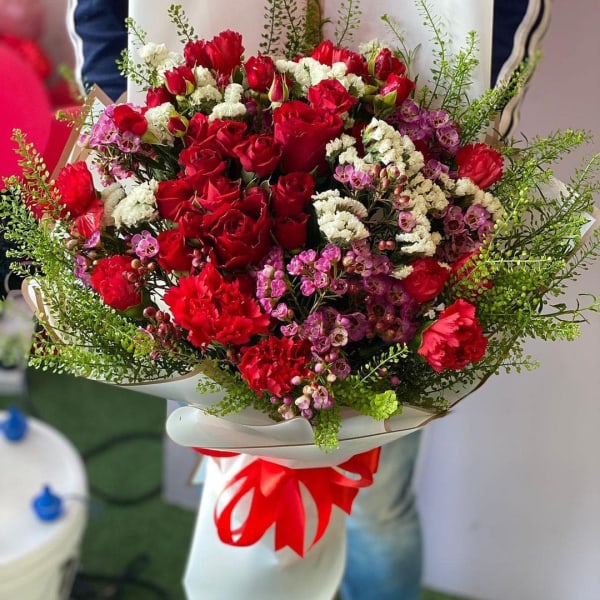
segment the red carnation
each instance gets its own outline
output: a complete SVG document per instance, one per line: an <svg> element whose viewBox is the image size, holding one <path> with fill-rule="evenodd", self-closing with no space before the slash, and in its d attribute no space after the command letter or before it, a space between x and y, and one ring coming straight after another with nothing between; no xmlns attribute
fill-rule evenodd
<svg viewBox="0 0 600 600"><path fill-rule="evenodd" d="M411 272L407 277L402 280L402 286L417 302L422 303L432 300L438 296L442 291L450 275L450 271L433 258L425 257L417 259L408 264L413 268Z"/></svg>
<svg viewBox="0 0 600 600"><path fill-rule="evenodd" d="M310 346L307 342L285 338L268 337L259 341L256 345L242 348L239 369L248 386L260 395L265 391L280 398L295 387L291 382L294 377L306 378L309 374L308 365L311 359Z"/></svg>
<svg viewBox="0 0 600 600"><path fill-rule="evenodd" d="M99 227L104 211L104 206L95 189L92 175L85 161L80 161L75 163L67 164L60 172L55 183L57 193L55 199L58 205L64 207L59 214L64 218L68 212L70 216L74 221L74 229L81 235L86 238L90 237Z"/></svg>
<svg viewBox="0 0 600 600"><path fill-rule="evenodd" d="M390 74L394 73L398 75L404 75L406 71L406 66L398 58L397 59L389 48L382 48L379 52L374 61L373 66L373 75L380 80L385 81Z"/></svg>
<svg viewBox="0 0 600 600"><path fill-rule="evenodd" d="M501 154L491 147L483 143L477 143L464 146L460 149L456 155L456 161L458 168L458 177L470 178L480 189L486 189L502 177L503 169L503 160Z"/></svg>
<svg viewBox="0 0 600 600"><path fill-rule="evenodd" d="M460 298L441 313L435 322L423 332L421 345L418 351L437 373L446 369L460 370L473 362L477 362L484 356L488 341L483 335L483 329L480 325L475 315L476 309L474 305Z"/></svg>
<svg viewBox="0 0 600 600"><path fill-rule="evenodd" d="M106 258L100 259L94 267L91 276L90 282L91 286L101 297L106 304L121 312L140 305L142 301L142 291L129 279L138 274L131 266L132 256L120 255L115 255Z"/></svg>
<svg viewBox="0 0 600 600"><path fill-rule="evenodd" d="M236 279L229 281L220 274L212 263L207 263L199 275L184 277L179 280L178 285L169 289L164 296L165 302L171 309L175 323L189 332L187 338L194 346L204 349L213 342L237 345L247 344L253 336L267 334L270 320L268 316L262 313L258 303L249 292L241 289L240 281Z"/></svg>

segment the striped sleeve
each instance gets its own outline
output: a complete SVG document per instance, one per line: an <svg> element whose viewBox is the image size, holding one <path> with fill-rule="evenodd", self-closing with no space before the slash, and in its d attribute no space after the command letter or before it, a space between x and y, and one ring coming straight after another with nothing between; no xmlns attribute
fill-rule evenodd
<svg viewBox="0 0 600 600"><path fill-rule="evenodd" d="M541 42L549 26L552 0L495 0L494 9L494 21L492 71L492 83L504 81L514 72L523 61L534 56L540 49ZM502 136L514 133L519 123L519 111L527 86L526 86L507 104L496 125L498 133Z"/></svg>
<svg viewBox="0 0 600 600"><path fill-rule="evenodd" d="M128 10L128 0L69 0L67 8L67 27L75 54L75 74L82 90L87 90L96 83L111 98L116 99L126 90L126 79L119 73L116 62L127 45L127 35L125 20Z"/></svg>

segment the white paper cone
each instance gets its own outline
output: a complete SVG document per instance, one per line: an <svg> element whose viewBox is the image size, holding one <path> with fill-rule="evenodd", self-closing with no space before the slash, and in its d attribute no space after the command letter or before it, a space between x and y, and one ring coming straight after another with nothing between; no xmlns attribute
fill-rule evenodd
<svg viewBox="0 0 600 600"><path fill-rule="evenodd" d="M274 527L270 528L258 542L249 547L238 547L225 544L219 540L213 512L221 491L232 476L253 461L255 457L241 455L235 458L222 459L208 459L206 477L203 494L184 578L184 586L188 600L232 600L244 598L251 600L331 600L334 596L342 577L345 563L345 514L334 506L327 531L315 546L306 552L303 559L290 549L274 550ZM316 507L308 495L305 504L308 539L316 528ZM240 510L244 511L245 499L240 502Z"/></svg>

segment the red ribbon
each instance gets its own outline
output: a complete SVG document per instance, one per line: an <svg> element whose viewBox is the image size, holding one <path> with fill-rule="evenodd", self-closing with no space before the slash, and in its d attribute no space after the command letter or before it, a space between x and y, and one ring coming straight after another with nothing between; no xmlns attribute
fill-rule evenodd
<svg viewBox="0 0 600 600"><path fill-rule="evenodd" d="M248 546L257 542L274 523L275 526L275 551L288 546L303 558L305 551L304 546L306 519L300 484L306 487L317 507L317 529L309 548L313 547L323 536L328 526L334 504L350 515L353 501L359 490L372 484L378 464L380 449L376 449L357 455L336 467L292 469L258 458L236 474L226 485L219 496L219 500L228 497L227 491L236 488L222 510L215 506L214 518L219 536L223 543L236 546ZM238 527L232 527L232 519L240 501L248 494L252 495L248 512L244 522ZM346 476L341 470L354 474L356 478Z"/></svg>

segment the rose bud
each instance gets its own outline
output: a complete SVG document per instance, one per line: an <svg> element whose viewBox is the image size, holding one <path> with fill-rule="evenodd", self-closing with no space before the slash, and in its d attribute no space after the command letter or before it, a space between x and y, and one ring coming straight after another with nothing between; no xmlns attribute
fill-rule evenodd
<svg viewBox="0 0 600 600"><path fill-rule="evenodd" d="M191 94L196 89L196 81L194 73L190 67L184 66L180 66L165 72L164 76L166 89L172 94L182 96Z"/></svg>
<svg viewBox="0 0 600 600"><path fill-rule="evenodd" d="M178 137L183 137L186 135L189 123L188 119L181 115L177 115L169 118L167 122L167 129L173 136Z"/></svg>
<svg viewBox="0 0 600 600"><path fill-rule="evenodd" d="M272 104L279 105L289 99L289 85L286 76L282 74L275 74L268 93L268 97Z"/></svg>
<svg viewBox="0 0 600 600"><path fill-rule="evenodd" d="M255 57L250 57L244 64L249 87L255 92L264 93L268 91L273 81L275 74L275 66L271 57L259 55Z"/></svg>

